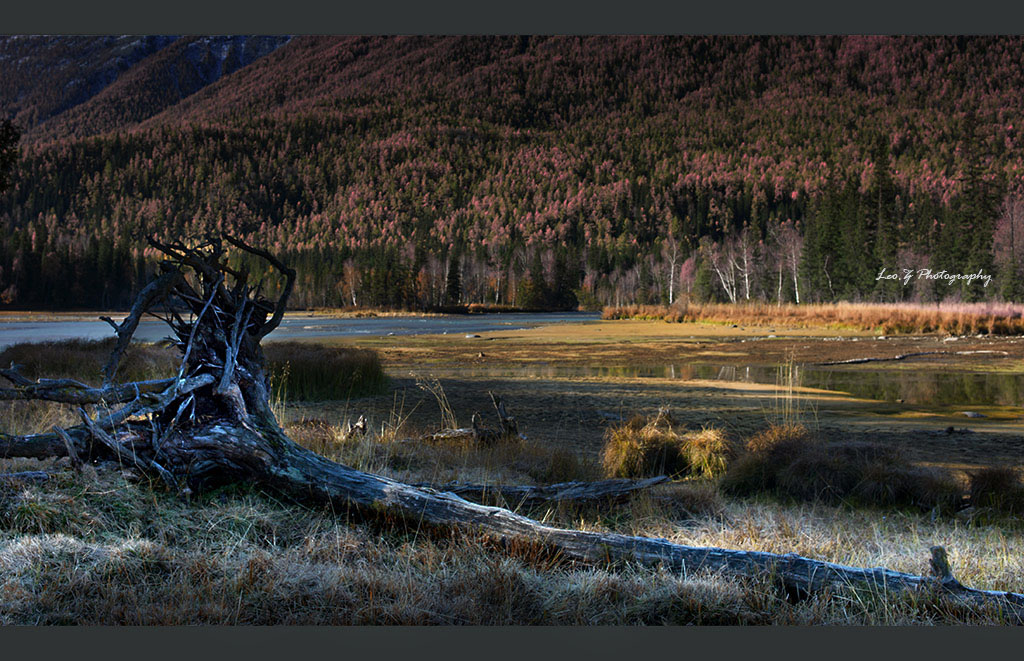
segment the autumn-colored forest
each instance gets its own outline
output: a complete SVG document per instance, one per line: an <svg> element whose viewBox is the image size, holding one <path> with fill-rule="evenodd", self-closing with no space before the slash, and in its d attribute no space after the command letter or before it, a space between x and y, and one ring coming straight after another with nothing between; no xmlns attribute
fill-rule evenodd
<svg viewBox="0 0 1024 661"><path fill-rule="evenodd" d="M232 43L169 39L68 43L28 38L0 40L0 62L12 72L0 86L0 107L22 132L19 155L0 203L0 304L9 308L108 308L126 305L154 265L144 239L225 230L277 252L299 269L296 306L388 306L418 308L476 302L539 308L706 301L824 302L841 301L1024 300L1024 103L1024 39L907 37L298 37ZM942 279L876 280L881 268L992 274L991 285ZM56 66L81 54L82 67Z"/></svg>

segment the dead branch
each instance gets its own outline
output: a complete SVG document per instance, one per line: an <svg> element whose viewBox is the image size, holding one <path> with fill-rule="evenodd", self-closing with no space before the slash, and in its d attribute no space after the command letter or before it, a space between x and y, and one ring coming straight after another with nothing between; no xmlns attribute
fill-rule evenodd
<svg viewBox="0 0 1024 661"><path fill-rule="evenodd" d="M618 478L591 482L573 481L540 486L514 485L493 485L453 483L443 485L419 484L415 486L431 488L437 491L450 493L466 499L478 502L499 499L513 506L532 505L563 502L604 502L620 500L637 492L670 480L666 475L639 480Z"/></svg>
<svg viewBox="0 0 1024 661"><path fill-rule="evenodd" d="M169 291L173 288L181 276L181 271L173 270L164 273L147 285L139 294L133 304L127 317L118 325L109 318L105 317L99 317L113 326L118 340L107 363L103 369L104 380L102 385L106 386L111 383L117 370L121 357L132 339L144 313L167 296Z"/></svg>
<svg viewBox="0 0 1024 661"><path fill-rule="evenodd" d="M96 388L68 379L53 380L42 379L35 382L28 381L13 388L0 388L0 400L39 400L78 405L95 404L115 404L133 401L145 394L158 393L177 382L173 378L129 383Z"/></svg>

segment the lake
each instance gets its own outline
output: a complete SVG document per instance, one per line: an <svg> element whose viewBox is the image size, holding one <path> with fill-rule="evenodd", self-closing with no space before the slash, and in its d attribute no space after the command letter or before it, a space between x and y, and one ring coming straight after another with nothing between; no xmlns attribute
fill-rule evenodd
<svg viewBox="0 0 1024 661"><path fill-rule="evenodd" d="M265 341L279 341L331 337L436 334L470 334L498 330L515 330L559 323L574 323L600 319L600 312L565 312L561 313L496 313L407 317L334 318L316 316L287 315L277 329L267 337ZM106 322L81 320L29 321L0 322L0 349L15 343L52 341L78 338L85 339L102 339L114 336L112 328ZM167 326L162 322L152 319L141 322L134 339L146 342L160 341L168 334ZM124 315L112 317L119 323Z"/></svg>

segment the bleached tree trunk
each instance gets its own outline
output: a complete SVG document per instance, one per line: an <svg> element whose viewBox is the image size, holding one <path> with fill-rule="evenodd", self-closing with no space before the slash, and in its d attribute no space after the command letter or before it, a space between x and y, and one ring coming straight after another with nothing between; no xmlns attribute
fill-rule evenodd
<svg viewBox="0 0 1024 661"><path fill-rule="evenodd" d="M731 303L736 303L737 299L735 265L735 260L727 245L720 245L716 243L705 243L705 252L706 258L710 263Z"/></svg>
<svg viewBox="0 0 1024 661"><path fill-rule="evenodd" d="M674 236L670 236L663 249L663 257L668 267L668 298L670 306L675 302L676 294L676 280L678 272L680 253L680 247Z"/></svg>

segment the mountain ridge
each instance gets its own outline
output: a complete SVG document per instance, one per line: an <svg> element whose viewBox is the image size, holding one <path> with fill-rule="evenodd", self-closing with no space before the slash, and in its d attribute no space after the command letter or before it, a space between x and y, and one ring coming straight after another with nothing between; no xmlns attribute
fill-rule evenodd
<svg viewBox="0 0 1024 661"><path fill-rule="evenodd" d="M48 106L32 120L13 100L0 104L0 112L13 112L15 121L23 125L26 139L32 142L47 142L63 139L80 139L130 128L255 61L289 41L291 36L223 36L201 37L157 36L157 37L84 38L76 47L86 52L96 52L88 79L94 81L87 91ZM45 78L48 38L28 38L29 42L36 41L36 49L30 44L23 50L34 51L39 62L32 69ZM103 60L104 45L113 39L117 50L129 49L129 56ZM0 39L0 59L14 59L11 38ZM81 85L78 79L71 78L64 85ZM59 84L65 77L57 73L52 75ZM41 86L54 83L44 80L36 84ZM7 99L10 92L6 90L0 99Z"/></svg>
<svg viewBox="0 0 1024 661"><path fill-rule="evenodd" d="M185 96L161 61L187 61L188 40L175 41L85 103L28 135L0 219L8 234L0 246L0 293L26 268L19 256L67 253L67 261L99 259L101 236L135 259L145 257L141 236L229 231L289 256L311 273L294 300L335 304L363 296L379 304L438 304L440 274L463 268L468 300L513 301L524 281L606 302L665 298L678 281L705 298L737 295L725 274L711 273L750 244L758 255L752 295L771 300L946 296L948 292L884 290L873 281L876 265L934 266L937 270L1002 269L1001 282L1014 282L1015 247L997 246L1007 227L1001 205L1024 193L1024 93L1024 39L988 37L300 37L211 82L199 75ZM856 251L843 245L843 238L855 237Z"/></svg>

